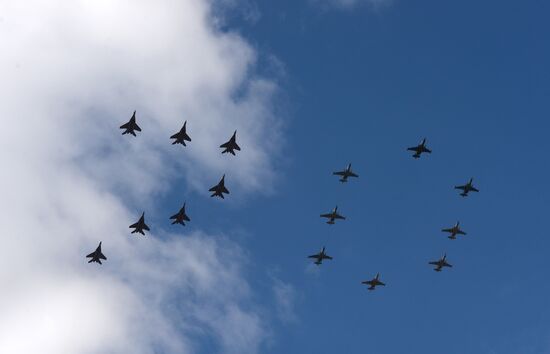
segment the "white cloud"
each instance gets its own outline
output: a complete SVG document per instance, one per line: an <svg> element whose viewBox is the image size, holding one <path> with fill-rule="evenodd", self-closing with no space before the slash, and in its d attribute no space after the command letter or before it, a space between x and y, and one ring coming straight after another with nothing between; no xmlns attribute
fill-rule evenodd
<svg viewBox="0 0 550 354"><path fill-rule="evenodd" d="M273 280L273 291L275 299L277 314L283 322L293 322L297 321L297 316L295 312L294 306L296 301L297 294L295 289L292 285L274 277Z"/></svg>
<svg viewBox="0 0 550 354"><path fill-rule="evenodd" d="M214 338L218 353L257 353L269 336L265 316L251 301L253 296L241 267L247 262L239 247L222 237L197 233L185 236L164 234L160 242L158 227L146 238L129 235L127 224L137 217L134 205L154 207L154 195L167 191L176 175L183 174L190 187L203 193L226 172L229 188L243 193L271 188L274 178L272 154L276 154L280 124L274 112L275 83L254 75L256 52L240 36L215 29L208 0L146 0L48 1L33 0L0 2L0 98L0 160L3 164L0 182L0 222L3 226L3 266L0 270L0 282L5 285L0 296L0 353L108 353L197 352L202 338ZM236 128L242 151L237 157L222 156L218 147ZM127 120L135 108L142 133L136 138L121 135L118 126ZM170 145L168 137L180 128L185 119L193 141L185 148ZM92 251L101 239L108 261L102 266L85 263L84 255Z"/></svg>

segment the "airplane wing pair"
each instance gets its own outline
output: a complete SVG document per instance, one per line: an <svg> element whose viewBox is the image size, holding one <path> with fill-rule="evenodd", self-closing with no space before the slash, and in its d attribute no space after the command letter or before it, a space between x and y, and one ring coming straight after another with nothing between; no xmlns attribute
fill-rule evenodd
<svg viewBox="0 0 550 354"><path fill-rule="evenodd" d="M149 227L145 223L141 224L138 222L135 223L129 226L129 228L137 228L142 229L148 231L150 231Z"/></svg>
<svg viewBox="0 0 550 354"><path fill-rule="evenodd" d="M138 123L132 122L130 121L120 126L120 129L135 130L139 131L140 132L142 131L140 127L136 124Z"/></svg>
<svg viewBox="0 0 550 354"><path fill-rule="evenodd" d="M215 186L209 189L210 192L214 192L223 193L229 194L230 193L225 186L221 186L217 185L219 186Z"/></svg>
<svg viewBox="0 0 550 354"><path fill-rule="evenodd" d="M94 252L93 252L86 256L86 258L91 258L95 256L96 254L95 250ZM97 257L104 260L108 260L107 259L101 252Z"/></svg>
<svg viewBox="0 0 550 354"><path fill-rule="evenodd" d="M340 219L344 220L345 218L345 217L340 215L337 213L329 213L327 214L321 214L320 217L328 218L333 219Z"/></svg>

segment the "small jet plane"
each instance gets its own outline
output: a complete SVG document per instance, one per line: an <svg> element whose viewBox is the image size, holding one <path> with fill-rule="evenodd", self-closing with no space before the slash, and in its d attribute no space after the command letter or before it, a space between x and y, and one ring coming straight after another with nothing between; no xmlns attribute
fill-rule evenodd
<svg viewBox="0 0 550 354"><path fill-rule="evenodd" d="M426 138L424 138L418 146L408 148L407 150L410 151L414 151L415 153L412 157L416 159L420 158L421 154L424 153L431 153L432 151L426 147Z"/></svg>
<svg viewBox="0 0 550 354"><path fill-rule="evenodd" d="M438 260L436 261L429 262L430 265L435 265L434 271L439 272L441 271L443 267L452 267L452 265L447 262L446 259L446 254L444 254L444 256Z"/></svg>
<svg viewBox="0 0 550 354"><path fill-rule="evenodd" d="M230 153L233 155L235 155L234 149L239 151L241 150L239 146L236 142L236 132L238 131L235 131L229 141L221 145L220 144L220 148L224 148L225 150L222 151L222 154L226 153Z"/></svg>
<svg viewBox="0 0 550 354"><path fill-rule="evenodd" d="M134 111L132 116L128 122L120 126L120 129L125 129L125 130L122 134L122 135L129 134L133 135L134 137L136 136L135 131L136 130L140 132L141 132L141 128L137 125L135 114L136 116L136 111Z"/></svg>
<svg viewBox="0 0 550 354"><path fill-rule="evenodd" d="M223 200L224 198L224 197L223 193L228 194L229 194L229 192L225 186L224 183L225 173L222 177L222 178L218 184L208 190L211 192L215 192L210 196L212 197L217 196L222 198Z"/></svg>
<svg viewBox="0 0 550 354"><path fill-rule="evenodd" d="M456 235L467 235L465 234L467 233L460 229L459 225L461 224L457 221L457 222L454 226L450 228L442 229L442 232L446 232L451 234L447 237L452 240L456 239Z"/></svg>
<svg viewBox="0 0 550 354"><path fill-rule="evenodd" d="M313 258L317 260L314 263L314 264L319 265L321 265L323 260L325 259L332 260L332 257L327 255L325 252L325 247L323 247L319 253L307 257L309 258Z"/></svg>
<svg viewBox="0 0 550 354"><path fill-rule="evenodd" d="M180 209L178 213L170 217L170 219L174 219L174 222L173 220L172 225L176 224L180 224L185 226L185 221L190 221L190 219L187 215L185 211L186 203L184 203L183 207Z"/></svg>
<svg viewBox="0 0 550 354"><path fill-rule="evenodd" d="M86 258L92 258L87 262L89 263L96 262L100 264L102 264L101 259L106 260L108 259L103 255L103 254L101 250L101 245L102 243L100 241L99 245L95 251L86 256Z"/></svg>
<svg viewBox="0 0 550 354"><path fill-rule="evenodd" d="M338 209L337 205L332 211L332 212L325 214L321 214L320 217L326 218L330 219L327 222L327 224L331 224L329 225L335 224L335 220L338 219L340 219L345 220L346 218L338 213L337 211Z"/></svg>
<svg viewBox="0 0 550 354"><path fill-rule="evenodd" d="M470 178L470 179L466 185L459 186L455 186L455 189L458 189L463 191L460 195L464 197L468 196L468 193L472 191L473 192L479 192L479 190L474 187L473 184L473 178Z"/></svg>
<svg viewBox="0 0 550 354"><path fill-rule="evenodd" d="M385 283L381 282L379 279L379 272L374 279L366 281L363 281L362 284L364 284L369 285L368 291L369 290L375 290L375 287L378 286L385 286Z"/></svg>
<svg viewBox="0 0 550 354"><path fill-rule="evenodd" d="M187 121L185 121L183 126L180 130L180 131L170 137L170 139L174 139L176 140L172 142L172 145L177 144L181 144L186 147L186 145L185 141L191 141L191 139L187 133L186 130L186 125Z"/></svg>
<svg viewBox="0 0 550 354"><path fill-rule="evenodd" d="M333 172L333 175L336 175L341 176L340 181L340 182L344 183L347 182L349 176L350 177L360 177L352 171L351 166L351 162L346 168L345 170L341 171Z"/></svg>
<svg viewBox="0 0 550 354"><path fill-rule="evenodd" d="M144 230L149 231L150 231L149 227L145 224L144 217L144 213L143 211L142 215L139 220L135 223L129 226L129 228L134 228L134 230L130 233L140 233L143 235L145 235Z"/></svg>

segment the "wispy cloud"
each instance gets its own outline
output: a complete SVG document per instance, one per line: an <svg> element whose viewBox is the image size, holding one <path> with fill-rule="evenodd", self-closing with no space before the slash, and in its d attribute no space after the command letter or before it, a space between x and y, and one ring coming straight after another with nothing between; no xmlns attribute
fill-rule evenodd
<svg viewBox="0 0 550 354"><path fill-rule="evenodd" d="M298 318L295 311L294 307L297 299L297 294L295 288L289 283L283 281L277 278L273 278L273 292L275 297L276 309L277 314L280 320L284 322L295 322Z"/></svg>
<svg viewBox="0 0 550 354"><path fill-rule="evenodd" d="M196 352L202 337L212 338L219 353L257 353L268 336L266 320L251 300L252 294L241 266L248 261L237 245L219 236L214 237L199 232L186 236L164 234L161 242L158 227L146 238L130 236L126 225L136 217L136 211L127 207L138 202L154 206L153 196L166 190L180 173L191 188L202 192L226 172L232 187L244 193L270 187L275 177L272 166L280 131L273 103L277 90L276 83L253 75L257 53L239 35L214 29L209 0L172 1L43 1L0 2L0 73L2 77L0 115L2 119L0 158L4 171L0 176L0 221L3 226L3 266L0 270L0 280L4 285L0 307L0 353L109 353ZM221 156L218 146L236 130L243 150L237 159ZM179 129L186 119L193 142L186 148L171 146L167 137ZM125 122L135 108L142 133L136 138L121 136L117 126ZM108 261L102 266L85 264L84 255L92 251L101 239Z"/></svg>

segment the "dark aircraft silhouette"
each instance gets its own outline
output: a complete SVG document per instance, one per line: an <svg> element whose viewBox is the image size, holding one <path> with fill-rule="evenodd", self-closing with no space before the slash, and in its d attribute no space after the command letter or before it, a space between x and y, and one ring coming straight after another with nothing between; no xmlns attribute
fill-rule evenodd
<svg viewBox="0 0 550 354"><path fill-rule="evenodd" d="M209 189L210 192L215 192L210 196L212 197L217 196L222 198L223 200L224 198L224 197L223 193L228 194L229 194L229 192L225 186L224 183L225 173L222 177L222 178L219 183L215 186Z"/></svg>
<svg viewBox="0 0 550 354"><path fill-rule="evenodd" d="M144 217L144 213L143 211L142 215L139 220L135 223L129 226L129 228L134 228L134 230L130 233L140 233L143 235L145 235L144 230L149 231L150 231L149 227L145 224Z"/></svg>
<svg viewBox="0 0 550 354"><path fill-rule="evenodd" d="M446 259L446 253L444 256L437 261L435 261L429 262L429 264L437 266L434 269L434 271L439 272L441 271L443 267L452 267L452 265L447 262Z"/></svg>
<svg viewBox="0 0 550 354"><path fill-rule="evenodd" d="M226 149L222 151L222 154L226 153L230 153L233 155L235 155L234 149L239 151L241 150L237 143L236 142L236 132L238 131L235 131L229 141L221 145L220 144L220 148L224 148Z"/></svg>
<svg viewBox="0 0 550 354"><path fill-rule="evenodd" d="M385 283L381 282L379 279L379 272L374 279L367 281L363 281L362 284L364 284L369 285L368 291L369 290L375 290L375 287L378 286L385 286Z"/></svg>
<svg viewBox="0 0 550 354"><path fill-rule="evenodd" d="M430 153L432 152L430 149L426 148L426 138L424 138L418 146L408 148L407 150L410 151L414 151L415 153L412 157L416 159L420 158L421 154L424 153Z"/></svg>
<svg viewBox="0 0 550 354"><path fill-rule="evenodd" d="M473 184L473 178L470 178L469 182L465 185L459 186L455 186L455 189L459 189L463 191L460 195L464 197L468 196L468 193L472 191L473 192L479 192L479 190L474 187Z"/></svg>
<svg viewBox="0 0 550 354"><path fill-rule="evenodd" d="M338 213L337 211L338 209L337 205L332 211L331 213L325 214L321 214L320 217L328 218L327 224L331 224L329 225L335 224L335 220L338 219L340 219L345 220L346 218Z"/></svg>
<svg viewBox="0 0 550 354"><path fill-rule="evenodd" d="M101 250L101 245L102 243L100 241L99 245L95 251L86 256L86 258L91 258L88 262L88 263L95 262L102 264L101 259L106 260L108 259L103 255L103 254Z"/></svg>
<svg viewBox="0 0 550 354"><path fill-rule="evenodd" d="M348 165L345 170L341 171L333 172L333 175L336 175L341 176L340 181L340 182L344 183L347 182L348 177L360 177L352 171L351 167L351 163Z"/></svg>
<svg viewBox="0 0 550 354"><path fill-rule="evenodd" d="M310 258L315 258L316 260L314 263L314 264L319 265L321 265L323 260L325 259L332 260L332 257L328 256L325 252L325 247L323 247L321 251L317 254L315 254L307 257Z"/></svg>
<svg viewBox="0 0 550 354"><path fill-rule="evenodd" d="M187 133L186 132L186 124L187 122L185 121L183 126L180 130L180 131L170 137L170 139L174 139L176 140L172 142L172 145L177 144L181 144L186 147L186 145L185 141L191 141L191 139Z"/></svg>
<svg viewBox="0 0 550 354"><path fill-rule="evenodd" d="M185 209L186 203L184 203L183 207L180 209L178 213L170 217L170 219L174 219L174 222L173 220L172 225L177 224L185 225L185 222L183 221L190 221L190 219L186 214Z"/></svg>
<svg viewBox="0 0 550 354"><path fill-rule="evenodd" d="M456 235L467 235L465 234L467 233L460 229L459 225L461 224L457 221L457 223L451 228L442 229L442 232L446 232L451 234L447 237L450 239L456 239Z"/></svg>
<svg viewBox="0 0 550 354"><path fill-rule="evenodd" d="M141 132L141 128L137 125L135 114L136 116L136 111L134 111L132 116L129 121L121 126L120 125L120 129L125 129L125 130L122 134L122 135L129 134L133 135L134 137L136 136L135 131L136 130L140 132Z"/></svg>

